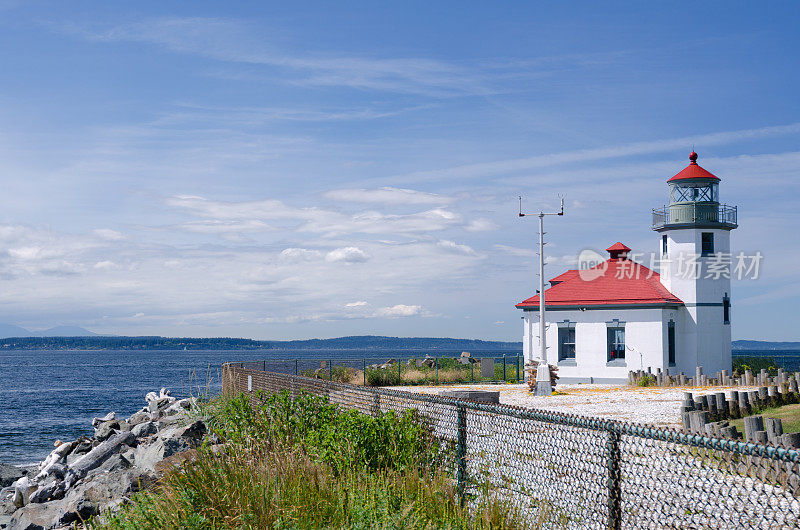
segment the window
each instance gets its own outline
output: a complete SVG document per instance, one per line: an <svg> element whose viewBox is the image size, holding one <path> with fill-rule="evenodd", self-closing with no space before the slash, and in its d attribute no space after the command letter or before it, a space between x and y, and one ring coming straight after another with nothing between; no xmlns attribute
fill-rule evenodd
<svg viewBox="0 0 800 530"><path fill-rule="evenodd" d="M701 233L701 252L702 256L709 256L714 254L714 233Z"/></svg>
<svg viewBox="0 0 800 530"><path fill-rule="evenodd" d="M575 346L575 323L565 322L565 325L559 324L558 335L559 348L558 350L558 361L567 360L574 360L576 351Z"/></svg>
<svg viewBox="0 0 800 530"><path fill-rule="evenodd" d="M668 252L668 236L663 234L662 239L662 255L666 256Z"/></svg>
<svg viewBox="0 0 800 530"><path fill-rule="evenodd" d="M668 363L670 366L674 366L676 361L675 327L675 322L671 320L668 323Z"/></svg>
<svg viewBox="0 0 800 530"><path fill-rule="evenodd" d="M698 186L677 186L673 189L672 198L672 202L705 202L716 201L717 189L716 191L715 185L702 185Z"/></svg>
<svg viewBox="0 0 800 530"><path fill-rule="evenodd" d="M723 298L723 324L730 324L730 299L726 292Z"/></svg>
<svg viewBox="0 0 800 530"><path fill-rule="evenodd" d="M612 326L607 327L608 351L608 362L620 359L625 360L625 330L624 325Z"/></svg>

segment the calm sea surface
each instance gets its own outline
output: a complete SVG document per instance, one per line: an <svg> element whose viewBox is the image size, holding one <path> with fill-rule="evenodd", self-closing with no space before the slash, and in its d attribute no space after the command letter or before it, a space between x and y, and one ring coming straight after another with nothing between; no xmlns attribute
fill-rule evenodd
<svg viewBox="0 0 800 530"><path fill-rule="evenodd" d="M426 352L405 352L398 354L360 350L242 351L142 351L118 350L91 351L0 351L0 386L3 398L0 408L0 462L19 465L39 461L50 452L56 439L71 440L83 434L92 435L91 417L104 415L111 410L126 417L143 407L145 393L167 387L178 397L219 392L218 368L225 361L271 360L300 358L300 370L319 367L319 360L370 357L368 363L384 361L389 358L423 357ZM736 352L736 355L769 355L792 371L800 370L800 351L772 352ZM457 355L461 352L436 350L428 352L438 356ZM480 356L501 356L502 352L472 352ZM287 371L293 371L295 362L285 363ZM360 368L360 361L352 364Z"/></svg>
<svg viewBox="0 0 800 530"><path fill-rule="evenodd" d="M0 388L3 398L0 408L0 462L19 465L39 461L50 452L56 439L71 440L83 434L92 435L91 418L113 411L126 417L143 407L145 393L167 387L177 397L219 392L218 368L223 362L301 358L300 369L318 368L320 359L362 358L369 357L371 362L382 362L390 358L422 357L427 352L379 353L361 350L243 351L134 351L127 350L69 351L21 350L17 351L0 351ZM461 353L436 350L435 355L457 355ZM475 352L483 356L499 356L503 353ZM293 372L295 362L285 364Z"/></svg>

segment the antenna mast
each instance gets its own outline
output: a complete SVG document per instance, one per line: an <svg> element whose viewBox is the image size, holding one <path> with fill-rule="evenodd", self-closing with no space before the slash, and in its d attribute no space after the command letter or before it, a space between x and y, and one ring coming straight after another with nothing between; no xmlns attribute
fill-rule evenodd
<svg viewBox="0 0 800 530"><path fill-rule="evenodd" d="M551 395L553 390L552 387L546 349L546 314L544 280L544 267L545 263L544 250L544 235L543 220L545 215L551 215L564 216L564 198L560 196L560 211L556 212L548 213L541 211L537 214L539 219L539 317L539 357L537 367L537 371L535 391L535 395ZM525 214L522 210L522 198L520 195L519 200L519 217L523 217L532 214Z"/></svg>

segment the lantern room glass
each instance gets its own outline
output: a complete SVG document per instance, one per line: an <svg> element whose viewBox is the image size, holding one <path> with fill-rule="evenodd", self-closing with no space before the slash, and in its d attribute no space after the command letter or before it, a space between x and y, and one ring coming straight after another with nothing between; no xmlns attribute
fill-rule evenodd
<svg viewBox="0 0 800 530"><path fill-rule="evenodd" d="M670 198L671 203L694 202L719 202L718 189L718 183L714 182L696 182L692 183L676 183L671 185Z"/></svg>

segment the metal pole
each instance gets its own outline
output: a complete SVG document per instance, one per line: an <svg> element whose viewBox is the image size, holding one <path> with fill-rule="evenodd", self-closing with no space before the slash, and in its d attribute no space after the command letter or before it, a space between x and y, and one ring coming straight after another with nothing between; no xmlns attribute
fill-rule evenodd
<svg viewBox="0 0 800 530"><path fill-rule="evenodd" d="M332 381L332 360L330 360L328 361L329 367L329 380Z"/></svg>
<svg viewBox="0 0 800 530"><path fill-rule="evenodd" d="M507 380L506 375L506 356L507 355L503 354L503 382L505 382Z"/></svg>
<svg viewBox="0 0 800 530"><path fill-rule="evenodd" d="M544 234L543 225L544 213L539 212L539 283L540 287L539 292L539 314L540 318L539 325L540 359L537 368L536 386L535 395L552 395L552 388L546 351L546 312L545 299L544 276Z"/></svg>
<svg viewBox="0 0 800 530"><path fill-rule="evenodd" d="M457 408L458 425L457 429L458 433L457 454L457 489L460 500L463 506L465 499L465 489L467 478L467 465L466 454L467 444L466 409L463 405Z"/></svg>
<svg viewBox="0 0 800 530"><path fill-rule="evenodd" d="M549 368L547 361L546 344L546 319L544 267L545 262L544 247L544 233L543 220L545 215L551 215L564 216L564 200L562 196L560 212L546 213L542 211L538 212L539 224L539 283L540 287L539 292L539 357L537 365L537 370L535 392L536 395L552 395L552 390ZM519 216L524 217L528 214L522 213L522 199L520 196L520 207Z"/></svg>
<svg viewBox="0 0 800 530"><path fill-rule="evenodd" d="M474 364L470 358L469 362L470 366L471 378L471 383L474 383Z"/></svg>
<svg viewBox="0 0 800 530"><path fill-rule="evenodd" d="M363 363L363 368L362 372L363 376L363 383L365 387L366 385L366 358L364 358L362 359Z"/></svg>
<svg viewBox="0 0 800 530"><path fill-rule="evenodd" d="M608 495L608 523L607 528L614 530L619 530L621 527L622 511L621 506L621 479L620 464L621 456L619 444L620 440L620 434L613 430L609 430L607 441L607 465L608 475L607 479Z"/></svg>
<svg viewBox="0 0 800 530"><path fill-rule="evenodd" d="M438 384L439 380L438 376L439 374L439 370L438 357L435 357L435 367L436 371L435 376L436 384Z"/></svg>
<svg viewBox="0 0 800 530"><path fill-rule="evenodd" d="M399 356L398 357L398 383L399 385L402 381L401 370L401 362Z"/></svg>
<svg viewBox="0 0 800 530"><path fill-rule="evenodd" d="M520 358L519 353L516 357L516 382L519 383L521 379L520 374Z"/></svg>
<svg viewBox="0 0 800 530"><path fill-rule="evenodd" d="M295 375L297 376L299 373L299 368L298 363L299 365L299 360L297 359L295 359Z"/></svg>

